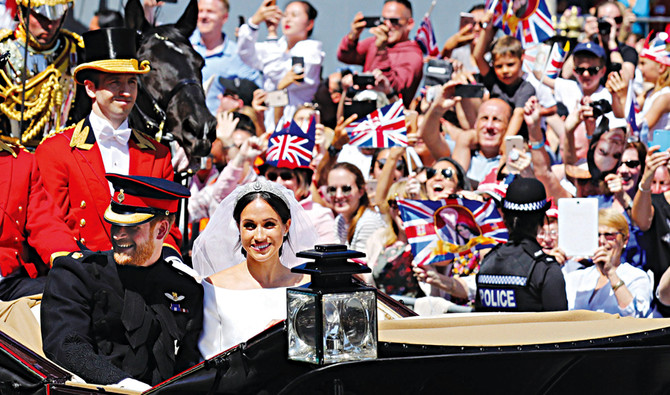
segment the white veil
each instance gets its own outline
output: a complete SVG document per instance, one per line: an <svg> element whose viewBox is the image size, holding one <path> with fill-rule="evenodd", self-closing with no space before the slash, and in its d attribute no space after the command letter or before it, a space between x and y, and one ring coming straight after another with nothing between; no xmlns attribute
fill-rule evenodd
<svg viewBox="0 0 670 395"><path fill-rule="evenodd" d="M194 242L192 256L193 268L201 277L207 277L215 273L243 262L245 259L241 252L240 237L239 229L233 217L233 211L239 197L261 191L276 195L288 202L291 216L291 223L288 235L288 240L283 243L282 254L280 258L282 265L291 268L303 263L305 259L296 257L297 252L314 248L318 237L316 230L306 212L295 198L293 192L278 184L263 180L258 180L250 184L239 186L221 202L208 223L205 229Z"/></svg>

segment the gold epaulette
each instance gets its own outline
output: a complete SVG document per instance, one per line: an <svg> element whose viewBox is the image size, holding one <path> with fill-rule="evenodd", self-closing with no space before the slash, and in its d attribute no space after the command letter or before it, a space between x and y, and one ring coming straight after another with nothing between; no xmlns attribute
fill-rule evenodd
<svg viewBox="0 0 670 395"><path fill-rule="evenodd" d="M10 154L15 158L17 157L17 154L12 144L3 142L0 139L0 152L4 151L9 153Z"/></svg>
<svg viewBox="0 0 670 395"><path fill-rule="evenodd" d="M61 31L64 35L68 36L78 43L77 44L80 48L84 48L84 42L82 37L78 34L65 29L61 29Z"/></svg>
<svg viewBox="0 0 670 395"><path fill-rule="evenodd" d="M40 144L46 140L70 129L74 128L77 124L74 124L54 130L53 130L45 136L43 138L40 142Z"/></svg>
<svg viewBox="0 0 670 395"><path fill-rule="evenodd" d="M136 129L132 129L133 134L137 140L138 146L138 147L143 149L145 148L150 149L155 151L156 149L149 136Z"/></svg>
<svg viewBox="0 0 670 395"><path fill-rule="evenodd" d="M0 41L3 41L7 39L8 38L13 36L14 31L10 29L0 29Z"/></svg>

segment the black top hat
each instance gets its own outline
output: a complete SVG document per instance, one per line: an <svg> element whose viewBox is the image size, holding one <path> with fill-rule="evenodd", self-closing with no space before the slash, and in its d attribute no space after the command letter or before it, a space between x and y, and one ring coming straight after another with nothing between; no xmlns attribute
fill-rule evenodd
<svg viewBox="0 0 670 395"><path fill-rule="evenodd" d="M503 206L502 208L505 213L511 213L518 214L544 212L551 206L551 202L546 200L546 194L544 186L539 180L532 178L525 178L517 176L508 187L505 198L503 198Z"/></svg>
<svg viewBox="0 0 670 395"><path fill-rule="evenodd" d="M83 84L81 76L78 77L78 73L84 70L95 70L110 73L139 74L144 74L150 71L149 62L145 61L139 62L137 58L136 49L136 32L132 29L118 28L105 28L87 32L83 34L83 38L85 45L85 62L76 67L74 71L74 78L78 83Z"/></svg>
<svg viewBox="0 0 670 395"><path fill-rule="evenodd" d="M179 204L179 199L189 197L190 193L189 189L177 183L165 179L142 176L131 176L109 173L105 177L112 183L115 190L110 204L104 215L105 220L112 224L120 226L132 226L144 223L152 219L155 215L160 214L168 215L177 211Z"/></svg>

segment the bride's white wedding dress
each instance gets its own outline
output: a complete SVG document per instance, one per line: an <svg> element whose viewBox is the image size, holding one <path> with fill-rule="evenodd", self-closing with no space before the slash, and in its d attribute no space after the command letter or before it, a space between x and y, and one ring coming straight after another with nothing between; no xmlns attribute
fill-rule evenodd
<svg viewBox="0 0 670 395"><path fill-rule="evenodd" d="M202 280L204 291L204 309L203 328L198 345L200 351L203 357L208 359L238 344L247 340L266 329L273 320L282 320L286 318L286 287L243 290L233 290L214 286L206 280Z"/></svg>

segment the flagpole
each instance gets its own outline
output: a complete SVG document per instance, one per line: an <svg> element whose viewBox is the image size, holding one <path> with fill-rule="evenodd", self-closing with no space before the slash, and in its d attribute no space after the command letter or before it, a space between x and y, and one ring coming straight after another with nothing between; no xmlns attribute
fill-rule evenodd
<svg viewBox="0 0 670 395"><path fill-rule="evenodd" d="M437 0L433 0L430 7L428 11L425 15L425 17L429 17L431 15L434 8L436 4Z"/></svg>
<svg viewBox="0 0 670 395"><path fill-rule="evenodd" d="M555 47L560 44L556 41L552 46L551 50L550 51L544 66L542 76L541 74L540 84L544 84L544 78L546 78L547 68L548 70L549 65L551 62L553 54L555 48L558 52L558 47Z"/></svg>

